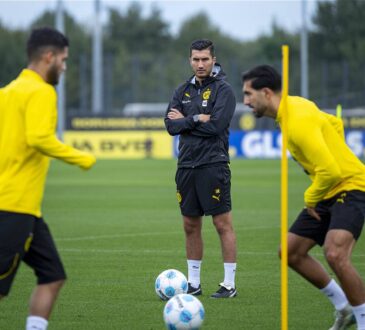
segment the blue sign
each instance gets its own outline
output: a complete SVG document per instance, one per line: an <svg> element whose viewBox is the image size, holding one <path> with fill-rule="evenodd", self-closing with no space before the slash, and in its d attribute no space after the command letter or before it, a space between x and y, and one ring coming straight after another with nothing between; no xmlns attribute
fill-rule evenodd
<svg viewBox="0 0 365 330"><path fill-rule="evenodd" d="M230 132L230 136L229 145L231 158L245 158L252 159L256 158L261 159L266 159L281 158L281 143L282 137L280 131L268 130L262 130L242 131L236 130ZM345 133L346 141L349 146L357 157L361 158L365 158L365 130L347 130ZM174 153L176 157L178 154L178 137L175 137L174 142Z"/></svg>

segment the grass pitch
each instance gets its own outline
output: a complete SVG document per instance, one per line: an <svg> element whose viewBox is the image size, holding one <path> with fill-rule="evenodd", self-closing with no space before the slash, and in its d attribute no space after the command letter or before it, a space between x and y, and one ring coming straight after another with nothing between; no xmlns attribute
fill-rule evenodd
<svg viewBox="0 0 365 330"><path fill-rule="evenodd" d="M50 321L49 330L95 330L99 329L138 330L164 330L162 311L165 303L159 300L154 291L154 279L163 269L176 268L187 274L182 223L176 199L174 178L176 161L158 161L154 160L128 161L101 161L89 172L83 172L71 166L53 161L47 185L43 209L45 219L49 224L64 262L69 279L61 293ZM277 254L280 237L280 161L256 160L233 160L232 165L232 191L234 224L237 236L238 252L237 286L238 298L226 300L214 300L209 298L223 279L223 267L218 237L209 217L205 218L203 231L205 251L202 267L202 286L204 294L200 299L205 307L206 316L203 328L211 330L233 329L264 330L280 329L280 264ZM289 270L289 329L298 330L328 329L333 322L332 307L324 296L294 273ZM27 311L28 298L35 283L35 278L28 266L22 265L13 286L10 296L0 303L0 329L13 330L23 329ZM291 160L289 170L289 225L303 206L303 193L310 181ZM361 274L365 274L364 238L360 240L354 253L353 261ZM320 248L313 251L323 261Z"/></svg>

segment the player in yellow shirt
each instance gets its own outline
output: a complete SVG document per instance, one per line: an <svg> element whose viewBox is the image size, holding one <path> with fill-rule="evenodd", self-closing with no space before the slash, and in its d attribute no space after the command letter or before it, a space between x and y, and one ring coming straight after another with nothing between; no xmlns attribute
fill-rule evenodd
<svg viewBox="0 0 365 330"><path fill-rule="evenodd" d="M41 205L50 158L56 158L85 169L91 168L95 162L94 156L65 145L57 139L55 133L57 118L57 97L54 87L58 82L60 75L65 71L69 44L67 38L56 30L49 28L42 28L32 31L27 43L28 65L15 80L0 90L0 299L8 294L21 259L34 270L38 281L30 300L29 314L26 324L26 330L34 329L45 330L48 325L48 319L57 296L66 278L66 274L50 233L41 213Z"/></svg>
<svg viewBox="0 0 365 330"><path fill-rule="evenodd" d="M340 119L320 111L314 103L304 98L289 96L287 101L288 109L288 149L293 157L310 177L312 183L305 192L304 199L305 207L291 227L288 234L288 265L327 296L336 309L336 320L330 330L339 330L348 329L356 321L358 330L365 330L365 289L363 281L351 262L351 255L356 242L361 233L365 215L365 166L352 152L345 142L343 126ZM281 125L282 119L281 76L274 68L264 65L253 68L242 76L243 83L244 103L252 109L254 115L258 118L264 116L273 118ZM336 275L341 285L340 287L320 263L308 252L317 244L323 247L327 262Z"/></svg>

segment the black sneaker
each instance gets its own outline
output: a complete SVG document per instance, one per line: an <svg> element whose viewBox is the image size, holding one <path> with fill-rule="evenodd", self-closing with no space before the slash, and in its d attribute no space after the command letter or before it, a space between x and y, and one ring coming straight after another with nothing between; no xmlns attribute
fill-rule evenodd
<svg viewBox="0 0 365 330"><path fill-rule="evenodd" d="M189 282L188 284L188 289L187 294L190 294L196 296L202 295L202 291L200 283L198 288L193 287Z"/></svg>
<svg viewBox="0 0 365 330"><path fill-rule="evenodd" d="M238 295L236 289L229 286L227 286L223 283L220 283L219 285L220 287L217 292L211 295L211 298L232 298Z"/></svg>

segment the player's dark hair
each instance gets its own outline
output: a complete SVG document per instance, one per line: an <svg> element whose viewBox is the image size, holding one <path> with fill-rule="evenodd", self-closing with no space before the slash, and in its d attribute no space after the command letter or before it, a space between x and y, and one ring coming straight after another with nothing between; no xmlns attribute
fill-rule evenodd
<svg viewBox="0 0 365 330"><path fill-rule="evenodd" d="M51 50L55 52L59 52L65 49L64 48L69 46L69 42L67 38L60 32L52 28L48 27L43 27L41 28L34 29L31 33L27 42L27 52L28 60L31 61L38 59L41 54L45 51Z"/></svg>
<svg viewBox="0 0 365 330"><path fill-rule="evenodd" d="M242 82L251 81L251 87L256 90L259 90L263 88L268 88L275 92L281 91L281 86L282 84L281 79L281 75L272 67L268 65L261 65L243 73L242 76Z"/></svg>
<svg viewBox="0 0 365 330"><path fill-rule="evenodd" d="M209 49L210 53L214 58L215 54L215 48L213 42L207 39L198 39L200 40L196 40L191 43L190 52L190 57L192 53L192 50L202 50Z"/></svg>

